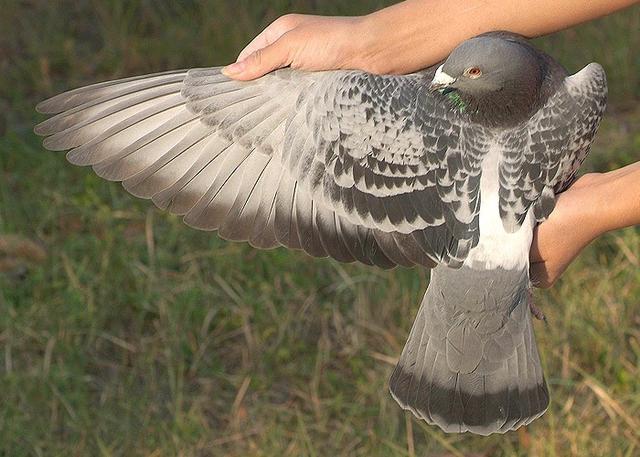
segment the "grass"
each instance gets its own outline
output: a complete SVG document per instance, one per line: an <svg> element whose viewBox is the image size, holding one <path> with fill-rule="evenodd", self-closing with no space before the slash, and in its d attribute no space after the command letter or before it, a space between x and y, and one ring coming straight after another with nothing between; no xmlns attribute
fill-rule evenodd
<svg viewBox="0 0 640 457"><path fill-rule="evenodd" d="M173 68L227 63L248 39L277 15L290 10L348 15L371 10L385 2L317 2L309 0L167 2L73 1L29 2L7 0L0 16L0 299L0 456L109 456L313 456L340 455L385 456L632 456L640 453L640 230L633 228L604 236L584 252L553 290L536 294L550 325L535 325L552 396L551 407L544 417L520 432L486 438L443 434L402 412L388 394L387 381L428 281L427 272L400 269L389 272L317 259L284 250L261 252L186 228L179 220L127 195L118 185L103 182L86 169L71 167L60 154L46 153L30 129L41 118L32 111L36 102L55 92L97 80ZM640 9L637 8L537 41L573 71L590 61L601 61L610 77L611 107L586 168L601 171L636 160L640 145L640 59Z"/></svg>

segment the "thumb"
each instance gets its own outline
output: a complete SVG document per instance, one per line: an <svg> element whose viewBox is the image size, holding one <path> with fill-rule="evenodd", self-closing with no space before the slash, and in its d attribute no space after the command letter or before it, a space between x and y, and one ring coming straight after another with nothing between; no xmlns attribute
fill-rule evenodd
<svg viewBox="0 0 640 457"><path fill-rule="evenodd" d="M239 62L233 63L223 68L222 73L227 77L238 80L252 80L272 71L290 64L290 47L288 42L284 36L272 43L272 44L255 51Z"/></svg>

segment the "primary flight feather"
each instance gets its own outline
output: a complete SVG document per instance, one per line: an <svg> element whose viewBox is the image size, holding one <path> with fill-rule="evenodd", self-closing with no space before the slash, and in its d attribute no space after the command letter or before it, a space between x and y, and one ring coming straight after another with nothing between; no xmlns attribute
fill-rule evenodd
<svg viewBox="0 0 640 457"><path fill-rule="evenodd" d="M442 64L408 75L374 75L358 71L306 72L283 68L252 82L232 81L215 68L174 71L101 83L67 92L38 104L38 111L55 115L36 127L48 150L67 150L70 163L90 166L105 179L122 182L129 192L183 217L188 225L205 230L217 230L224 239L248 242L258 248L286 247L303 250L310 255L389 268L397 265L433 268L430 284L390 383L391 393L401 406L446 431L486 434L513 430L544 413L550 400L533 334L528 297L530 287L528 255L534 226L552 212L556 194L570 185L592 142L606 104L606 77L599 64L591 64L570 77L560 65L518 36L501 32L482 35L461 43Z"/></svg>

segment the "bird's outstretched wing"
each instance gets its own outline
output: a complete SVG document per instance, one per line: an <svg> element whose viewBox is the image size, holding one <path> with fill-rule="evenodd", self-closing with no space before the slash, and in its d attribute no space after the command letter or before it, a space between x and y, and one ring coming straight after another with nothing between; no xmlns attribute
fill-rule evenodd
<svg viewBox="0 0 640 457"><path fill-rule="evenodd" d="M607 88L605 72L599 64L591 63L574 75L566 77L555 93L551 95L543 107L525 124L520 127L504 132L501 139L503 154L499 169L500 191L500 215L507 230L514 231L521 225L532 204L536 220L543 221L549 216L554 207L556 194L564 190L572 183L579 168L587 154L606 106Z"/></svg>
<svg viewBox="0 0 640 457"><path fill-rule="evenodd" d="M161 73L92 85L59 95L37 105L40 112L56 115L35 127L38 134L47 136L43 145L50 150L70 150L67 157L75 165L91 165L97 174L109 180L120 181L135 196L152 199L157 206L184 216L185 223L203 230L218 230L223 238L246 241L259 248L282 246L303 250L316 257L330 256L343 262L357 261L382 267L445 264L458 267L478 240L479 184L482 158L488 148L483 130L461 121L440 94L429 93L428 86L434 70L403 76L378 76L356 71L340 71L309 73L284 68L252 82L236 82L222 75L218 67Z"/></svg>

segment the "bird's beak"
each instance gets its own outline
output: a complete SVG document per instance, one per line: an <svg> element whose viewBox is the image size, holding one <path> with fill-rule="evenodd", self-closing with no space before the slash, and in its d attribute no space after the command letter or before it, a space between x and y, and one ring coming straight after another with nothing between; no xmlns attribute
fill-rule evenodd
<svg viewBox="0 0 640 457"><path fill-rule="evenodd" d="M442 69L444 64L437 69L433 79L430 84L429 89L431 92L441 90L444 92L449 92L454 89L449 87L457 80L446 73Z"/></svg>

